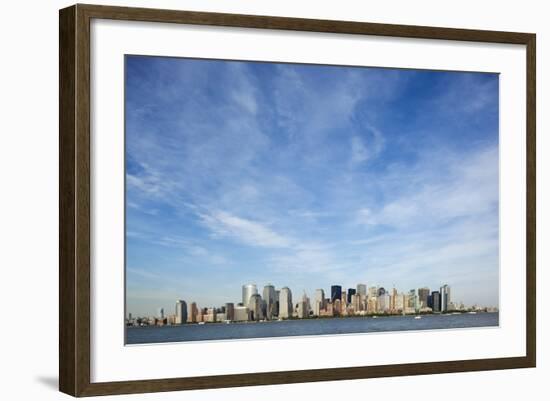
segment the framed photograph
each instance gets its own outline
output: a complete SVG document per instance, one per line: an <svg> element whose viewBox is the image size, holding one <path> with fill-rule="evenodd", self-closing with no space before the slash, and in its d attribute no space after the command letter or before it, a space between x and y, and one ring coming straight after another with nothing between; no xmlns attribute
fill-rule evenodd
<svg viewBox="0 0 550 401"><path fill-rule="evenodd" d="M536 359L535 264L535 34L87 5L75 5L60 11L60 391L75 396L86 396L534 367Z"/></svg>

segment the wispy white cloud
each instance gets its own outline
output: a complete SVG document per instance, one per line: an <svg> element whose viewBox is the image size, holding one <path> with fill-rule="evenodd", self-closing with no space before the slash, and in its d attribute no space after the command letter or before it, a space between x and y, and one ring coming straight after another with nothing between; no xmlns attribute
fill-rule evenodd
<svg viewBox="0 0 550 401"><path fill-rule="evenodd" d="M289 239L277 233L264 224L239 217L223 211L215 211L208 214L200 214L203 223L207 227L217 236L229 237L248 245L272 248L287 247L292 243Z"/></svg>

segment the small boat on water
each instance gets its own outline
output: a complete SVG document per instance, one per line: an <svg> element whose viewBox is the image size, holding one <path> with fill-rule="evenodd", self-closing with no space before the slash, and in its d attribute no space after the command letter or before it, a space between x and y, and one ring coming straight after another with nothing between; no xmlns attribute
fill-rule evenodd
<svg viewBox="0 0 550 401"><path fill-rule="evenodd" d="M198 322L199 325L203 325L206 323L204 322Z"/></svg>
<svg viewBox="0 0 550 401"><path fill-rule="evenodd" d="M414 317L414 319L421 319L422 317L417 315L417 316Z"/></svg>
<svg viewBox="0 0 550 401"><path fill-rule="evenodd" d="M467 313L471 314L477 314L477 312L475 311L471 311Z"/></svg>

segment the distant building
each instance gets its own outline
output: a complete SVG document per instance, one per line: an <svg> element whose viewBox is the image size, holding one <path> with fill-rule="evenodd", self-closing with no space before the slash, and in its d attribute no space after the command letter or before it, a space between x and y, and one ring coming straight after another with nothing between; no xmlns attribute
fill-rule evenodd
<svg viewBox="0 0 550 401"><path fill-rule="evenodd" d="M368 288L368 297L370 298L377 297L378 295L378 287L374 286L372 286Z"/></svg>
<svg viewBox="0 0 550 401"><path fill-rule="evenodd" d="M441 311L444 312L450 310L451 298L451 291L450 287L446 284L440 288L441 306Z"/></svg>
<svg viewBox="0 0 550 401"><path fill-rule="evenodd" d="M341 300L342 294L342 287L339 285L332 285L331 288L331 302L333 303L337 300Z"/></svg>
<svg viewBox="0 0 550 401"><path fill-rule="evenodd" d="M380 287L377 292L377 296L380 296L386 294L386 292L385 288L381 287Z"/></svg>
<svg viewBox="0 0 550 401"><path fill-rule="evenodd" d="M265 286L264 285L263 294L263 298L265 305L265 310L264 314L267 319L271 319L274 314L275 304L276 300L275 295L276 295L275 288L273 285L269 284Z"/></svg>
<svg viewBox="0 0 550 401"><path fill-rule="evenodd" d="M298 304L297 313L297 317L301 319L307 318L309 315L309 300L305 292L304 293L302 299Z"/></svg>
<svg viewBox="0 0 550 401"><path fill-rule="evenodd" d="M356 293L357 294L361 296L366 296L367 294L367 288L366 284L357 284L357 288Z"/></svg>
<svg viewBox="0 0 550 401"><path fill-rule="evenodd" d="M164 314L164 310L161 306L161 308L158 308L157 313L157 318L161 320L163 320L165 318Z"/></svg>
<svg viewBox="0 0 550 401"><path fill-rule="evenodd" d="M313 309L313 314L316 316L320 316L320 311L325 308L325 297L324 290L322 289L318 289L315 291L315 295Z"/></svg>
<svg viewBox="0 0 550 401"><path fill-rule="evenodd" d="M242 304L246 307L249 303L250 297L255 294L258 294L258 292L256 284L247 284L242 286Z"/></svg>
<svg viewBox="0 0 550 401"><path fill-rule="evenodd" d="M379 295L377 300L378 304L378 311L381 312L385 312L389 311L390 307L390 295L388 294L384 291L381 295Z"/></svg>
<svg viewBox="0 0 550 401"><path fill-rule="evenodd" d="M356 289L350 288L347 291L347 303L350 304L352 296L356 294Z"/></svg>
<svg viewBox="0 0 550 401"><path fill-rule="evenodd" d="M262 299L260 295L258 294L253 294L250 298L248 306L250 315L250 320L253 320L258 321L262 319L263 319L262 306Z"/></svg>
<svg viewBox="0 0 550 401"><path fill-rule="evenodd" d="M187 305L185 301L183 300L179 300L176 302L175 313L175 324L183 324L187 322Z"/></svg>
<svg viewBox="0 0 550 401"><path fill-rule="evenodd" d="M429 306L428 303L428 298L430 294L430 289L426 287L423 287L418 289L418 299L420 304L420 308L425 308Z"/></svg>
<svg viewBox="0 0 550 401"><path fill-rule="evenodd" d="M293 313L292 295L291 291L288 287L284 287L280 290L279 297L279 318L288 318L292 317Z"/></svg>
<svg viewBox="0 0 550 401"><path fill-rule="evenodd" d="M239 322L246 321L250 320L249 319L249 311L248 307L240 305L234 307L234 317L232 320Z"/></svg>
<svg viewBox="0 0 550 401"><path fill-rule="evenodd" d="M441 301L440 292L438 291L433 291L431 295L432 311L435 312L440 312L441 310Z"/></svg>
<svg viewBox="0 0 550 401"><path fill-rule="evenodd" d="M225 319L228 320L232 321L235 320L235 316L234 305L233 303L226 303L225 306L225 312L226 316Z"/></svg>
<svg viewBox="0 0 550 401"><path fill-rule="evenodd" d="M187 319L189 323L194 323L198 322L199 309L198 308L196 302L192 302L190 306L189 307L188 319Z"/></svg>

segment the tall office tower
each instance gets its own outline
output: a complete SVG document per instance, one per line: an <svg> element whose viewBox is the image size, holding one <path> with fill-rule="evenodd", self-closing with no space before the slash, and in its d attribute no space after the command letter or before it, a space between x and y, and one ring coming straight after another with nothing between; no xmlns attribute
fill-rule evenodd
<svg viewBox="0 0 550 401"><path fill-rule="evenodd" d="M250 320L253 320L258 321L262 319L263 319L262 308L262 299L260 295L258 294L253 294L250 298L248 306L250 314Z"/></svg>
<svg viewBox="0 0 550 401"><path fill-rule="evenodd" d="M257 288L256 284L247 284L242 286L242 302L244 306L248 306L249 302L250 299L252 295L258 294Z"/></svg>
<svg viewBox="0 0 550 401"><path fill-rule="evenodd" d="M275 297L276 291L275 293L275 288L273 285L269 284L265 286L264 285L263 294L263 298L265 305L265 316L267 319L271 319L273 314L274 305L276 300Z"/></svg>
<svg viewBox="0 0 550 401"><path fill-rule="evenodd" d="M415 289L411 289L408 294L408 303L407 307L409 308L416 309L417 299L416 291Z"/></svg>
<svg viewBox="0 0 550 401"><path fill-rule="evenodd" d="M447 311L450 309L449 307L451 303L451 291L450 287L446 284L440 288L441 306L441 310L442 312Z"/></svg>
<svg viewBox="0 0 550 401"><path fill-rule="evenodd" d="M395 295L394 304L394 310L397 311L403 311L406 305L404 301L405 295L405 294L400 293L402 294L397 294Z"/></svg>
<svg viewBox="0 0 550 401"><path fill-rule="evenodd" d="M187 321L191 323L196 323L198 322L199 314L199 309L196 302L191 302L191 306L189 306L189 313L187 316Z"/></svg>
<svg viewBox="0 0 550 401"><path fill-rule="evenodd" d="M380 296L386 294L386 291L384 287L380 287L377 292L377 296Z"/></svg>
<svg viewBox="0 0 550 401"><path fill-rule="evenodd" d="M164 310L161 306L161 308L158 308L157 313L157 318L162 320L163 318L164 320Z"/></svg>
<svg viewBox="0 0 550 401"><path fill-rule="evenodd" d="M233 321L234 319L235 314L234 309L234 304L232 303L227 303L225 304L225 308L226 320L228 320Z"/></svg>
<svg viewBox="0 0 550 401"><path fill-rule="evenodd" d="M308 317L309 313L309 299L306 294L304 291L304 293L302 299L298 304L297 313L298 318L303 319Z"/></svg>
<svg viewBox="0 0 550 401"><path fill-rule="evenodd" d="M182 300L178 300L176 303L175 314L175 323L178 324L183 324L187 322L187 306L186 302Z"/></svg>
<svg viewBox="0 0 550 401"><path fill-rule="evenodd" d="M368 294L369 298L376 297L378 296L378 287L374 286L372 286L368 288Z"/></svg>
<svg viewBox="0 0 550 401"><path fill-rule="evenodd" d="M333 303L333 311L334 315L340 315L342 311L341 299L335 299Z"/></svg>
<svg viewBox="0 0 550 401"><path fill-rule="evenodd" d="M398 295L397 289L394 287L393 287L391 292L390 307L390 308L392 311L396 311L398 309L396 306Z"/></svg>
<svg viewBox="0 0 550 401"><path fill-rule="evenodd" d="M366 284L357 284L356 294L362 296L368 295L367 294L367 288Z"/></svg>
<svg viewBox="0 0 550 401"><path fill-rule="evenodd" d="M390 295L385 292L382 293L382 294L378 296L377 300L378 304L378 310L381 312L386 312L389 310L390 306Z"/></svg>
<svg viewBox="0 0 550 401"><path fill-rule="evenodd" d="M325 308L325 297L324 290L322 289L318 289L315 291L314 304L313 309L314 315L319 316L320 314L320 310Z"/></svg>
<svg viewBox="0 0 550 401"><path fill-rule="evenodd" d="M288 318L292 317L293 313L293 309L292 298L291 290L287 287L283 287L280 291L279 296L279 312L278 316L281 318Z"/></svg>
<svg viewBox="0 0 550 401"><path fill-rule="evenodd" d="M431 299L432 297L432 311L435 312L440 312L441 310L441 299L440 292L438 291L433 291L432 294Z"/></svg>
<svg viewBox="0 0 550 401"><path fill-rule="evenodd" d="M356 289L350 288L347 291L347 303L350 304L351 302L351 297L356 294Z"/></svg>
<svg viewBox="0 0 550 401"><path fill-rule="evenodd" d="M343 290L341 296L341 301L342 311L344 310L347 304L347 295L345 290Z"/></svg>
<svg viewBox="0 0 550 401"><path fill-rule="evenodd" d="M337 300L341 300L342 292L342 287L339 285L332 285L331 288L331 302L333 303Z"/></svg>
<svg viewBox="0 0 550 401"><path fill-rule="evenodd" d="M418 289L418 294L419 306L420 308L424 308L428 307L428 298L430 293L430 289L426 287L423 287Z"/></svg>

